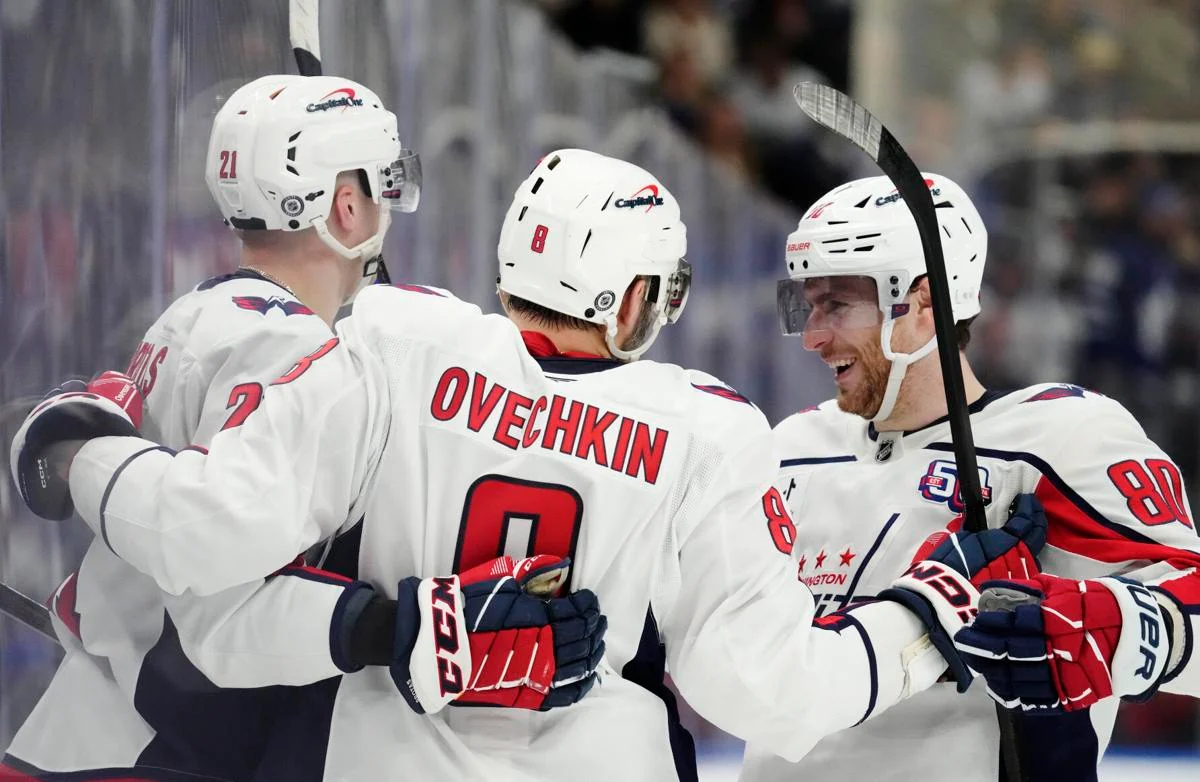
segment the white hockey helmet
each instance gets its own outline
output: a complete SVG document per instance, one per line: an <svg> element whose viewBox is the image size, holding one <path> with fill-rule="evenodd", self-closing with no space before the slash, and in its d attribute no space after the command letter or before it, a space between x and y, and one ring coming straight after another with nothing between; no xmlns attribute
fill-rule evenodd
<svg viewBox="0 0 1200 782"><path fill-rule="evenodd" d="M777 285L777 305L783 334L803 334L809 321L811 306L803 294L806 280L836 276L870 277L874 282L883 322L881 336L883 353L893 363L886 395L875 419L883 419L890 415L907 366L936 348L936 338L911 354L892 353L890 345L894 320L908 312L905 301L911 285L927 272L916 222L889 179L882 176L851 181L829 192L811 206L787 240L785 259L788 276ZM987 249L987 232L980 215L963 189L947 177L925 172L924 177L935 204L949 284L953 316L956 323L972 318L980 312L979 296ZM870 310L870 325L879 317Z"/></svg>
<svg viewBox="0 0 1200 782"><path fill-rule="evenodd" d="M364 276L374 275L392 210L411 213L417 208L422 183L419 157L399 143L396 116L385 108L376 94L362 85L344 78L288 75L273 75L260 78L236 90L214 118L206 162L206 181L227 223L234 229L298 231L312 227L329 247L345 258L364 262ZM326 224L339 172L357 170L364 172L372 201L385 207L375 236L354 247L347 247L330 234Z"/></svg>
<svg viewBox="0 0 1200 782"><path fill-rule="evenodd" d="M635 360L651 346L663 324L676 322L685 306L692 273L686 261L686 231L676 199L654 176L636 165L581 149L562 149L547 154L518 189L503 222L498 247L499 268L498 287L502 291L578 319L606 326L606 344L614 356L626 360ZM629 285L642 275L650 277L646 301L653 322L636 345L616 346L617 318L622 298Z"/></svg>

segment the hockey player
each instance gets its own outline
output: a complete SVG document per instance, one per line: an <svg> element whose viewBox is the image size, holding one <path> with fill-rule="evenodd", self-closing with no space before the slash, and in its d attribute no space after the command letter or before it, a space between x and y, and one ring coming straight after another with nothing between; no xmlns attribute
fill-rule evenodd
<svg viewBox="0 0 1200 782"><path fill-rule="evenodd" d="M504 220L499 243L499 291L509 318L485 314L443 291L415 286L373 286L360 294L336 336L274 383L246 425L214 436L209 453L169 452L136 437L102 437L83 444L70 469L70 493L78 510L116 553L169 589L214 592L251 580L336 530L344 507L359 503L366 512L358 555L359 577L385 586L405 575L464 570L504 552L571 556L573 585L599 594L610 622L603 684L572 708L549 713L459 709L422 717L398 703L376 671L349 673L319 721L328 728L325 779L411 778L636 780L695 779L689 739L670 728L669 705L636 682L661 689L664 647L672 675L691 704L720 726L796 759L824 734L856 723L933 683L947 668L917 617L894 602L879 601L815 619L812 595L765 535L754 534L767 506L781 529L792 524L771 485L778 461L766 419L744 397L708 374L638 359L684 308L691 279L678 204L663 184L636 166L578 149L548 153L519 188ZM306 647L246 624L235 659L196 649L194 659L225 664L248 684L315 679L349 670L323 642ZM960 625L971 609L971 584L950 569L929 563L896 584L933 623L935 636ZM12 446L17 453L46 453L44 433L55 407L33 414ZM313 624L322 629L346 604L312 600ZM129 431L120 411L103 400L67 400L57 409L92 404ZM45 493L27 477L22 496L44 513ZM321 769L289 769L289 779L312 779ZM234 621L248 603L213 622Z"/></svg>
<svg viewBox="0 0 1200 782"><path fill-rule="evenodd" d="M369 279L384 272L379 254L392 211L412 212L417 206L421 181L418 157L400 145L394 117L366 87L345 79L273 75L237 89L214 119L205 177L227 220L243 241L242 265L236 272L206 281L174 303L152 326L134 354L128 371L145 400L148 427L166 446L176 449L206 445L219 430L240 426L260 402L265 385L330 339L335 312ZM176 622L216 608L192 596L164 597L155 583L117 558L102 539L95 540L77 573L58 590L54 606L67 656L46 693L9 748L3 772L33 776L86 771L88 778L176 778L185 774L236 781L250 779L265 752L268 733L293 695L282 689L220 689L187 661ZM250 621L278 623L279 612L329 600L328 581L350 584L350 580L296 564L261 584L274 595ZM207 639L210 648L237 648L236 626L229 624ZM291 556L259 575L287 566Z"/></svg>
<svg viewBox="0 0 1200 782"><path fill-rule="evenodd" d="M794 542L775 536L778 549L791 552L801 580L813 587L819 613L834 611L889 584L925 539L962 511L921 245L912 216L886 177L848 182L815 202L786 241L787 278L777 288L783 332L802 336L804 348L818 353L834 374L837 398L783 420L775 429L782 459L779 488L795 517L804 519ZM1197 692L1197 675L1184 657L1192 645L1186 606L1200 604L1193 568L1200 564L1196 533L1178 469L1119 403L1079 387L1055 382L1009 391L984 389L963 353L961 359L989 524L1000 524L1016 493L1034 492L1048 515L1048 541L1040 560L1047 572L1089 582L1090 613L1082 613L1079 587L1054 596L1063 621L1040 649L1085 650L1081 629L1108 633L1103 659L1086 671L1099 693L1103 676L1111 672L1114 694L1144 698L1159 687L1176 692ZM863 727L826 737L800 763L789 763L760 742L748 748L743 781L818 780L997 779L1000 758L994 708L979 685L960 698L950 684L939 684ZM1096 766L1109 740L1118 702L1112 698L1063 718L1037 719L1023 733L1023 766L1029 780L1096 779ZM945 254L959 350L966 348L971 321L980 311L980 288L987 249L987 231L966 193L946 177L928 174ZM1139 654L1139 625L1157 641L1146 658ZM1153 584L1152 593L1108 577L1117 575ZM1084 677L1069 676L1068 686L1086 689ZM1013 669L993 662L998 680Z"/></svg>

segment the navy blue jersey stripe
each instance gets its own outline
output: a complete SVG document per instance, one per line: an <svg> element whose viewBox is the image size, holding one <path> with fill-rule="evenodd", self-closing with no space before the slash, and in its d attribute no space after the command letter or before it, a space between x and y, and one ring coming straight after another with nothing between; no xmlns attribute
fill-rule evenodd
<svg viewBox="0 0 1200 782"><path fill-rule="evenodd" d="M811 465L833 463L855 462L857 460L855 456L851 455L840 455L842 456L822 457L812 457L785 459L780 462L780 468L805 465Z"/></svg>
<svg viewBox="0 0 1200 782"><path fill-rule="evenodd" d="M1140 543L1161 546L1160 542L1139 533L1129 527L1112 522L1092 506L1080 495L1076 492L1042 459L1030 453L978 447L976 450L978 455L1008 461L1020 461L1030 465L1049 481L1069 500L1098 524L1130 540ZM953 446L948 443L931 443L925 449L953 453Z"/></svg>

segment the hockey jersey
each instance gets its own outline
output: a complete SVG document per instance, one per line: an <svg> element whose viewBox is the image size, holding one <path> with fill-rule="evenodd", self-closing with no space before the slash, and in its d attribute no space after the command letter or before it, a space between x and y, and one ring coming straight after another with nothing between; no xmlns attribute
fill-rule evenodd
<svg viewBox="0 0 1200 782"><path fill-rule="evenodd" d="M45 693L10 745L4 764L30 776L90 769L87 779L134 778L176 779L183 773L238 782L251 778L278 707L276 690L220 690L187 662L174 624L164 612L164 596L153 580L118 559L99 539L88 550L79 570L58 589L53 604L56 626L67 655ZM173 303L151 327L135 351L127 372L135 379L146 399L144 428L175 449L205 444L221 429L240 424L259 403L264 385L332 336L329 327L287 291L253 271L241 270L206 281ZM307 582L283 578L275 586L290 599L303 600ZM182 611L193 597L186 595L177 599Z"/></svg>
<svg viewBox="0 0 1200 782"><path fill-rule="evenodd" d="M1179 470L1118 402L1074 385L1046 384L1009 392L989 392L969 407L989 527L1003 525L1015 494L1035 492L1049 514L1048 542L1039 559L1045 571L1061 576L1083 579L1118 573L1149 583L1161 583L1200 608L1192 571L1200 562L1200 545ZM946 527L961 510L949 423L945 418L913 432L880 434L862 418L844 413L831 401L783 420L775 429L782 458L778 487L798 523L795 543L777 538L776 547L791 554L796 577L814 591L818 613L832 611L885 588L906 566L926 537ZM860 727L825 737L801 763L787 763L761 744L749 746L741 779L750 782L945 779L994 782L999 770L998 730L993 704L978 681L963 697L952 683L941 683ZM1059 717L1026 717L1024 767L1029 780L1095 780L1097 764L1110 738L1118 701L1108 698L1087 711ZM1162 689L1197 694L1195 666L1186 666L1184 673Z"/></svg>
<svg viewBox="0 0 1200 782"><path fill-rule="evenodd" d="M755 534L779 462L763 415L741 395L711 376L666 364L556 355L549 341L432 288L378 286L362 292L335 337L275 381L254 417L214 437L209 453L169 451L137 438L101 438L82 447L69 476L76 507L115 552L170 590L241 596L239 603L209 617L214 627L237 625L237 641L224 650L196 649L192 658L248 685L317 681L343 670L326 643L299 645L294 639L328 633L336 605L311 601L311 627L238 620L272 585L239 590L362 514L356 575L391 596L404 576L446 574L504 554L548 553L571 556L570 587L594 589L610 622L601 683L578 705L545 713L494 708L452 708L421 716L407 708L384 668L370 668L343 676L326 702L302 721L326 729L324 767L288 767L288 779L362 779L634 780L695 779L690 749L670 724L668 704L634 680L663 671L648 658L665 653L673 678L694 708L725 729L797 759L823 734L846 727L932 683L946 669L914 617L894 603L875 603L814 627L813 596L764 535ZM333 595L346 586L326 579Z"/></svg>

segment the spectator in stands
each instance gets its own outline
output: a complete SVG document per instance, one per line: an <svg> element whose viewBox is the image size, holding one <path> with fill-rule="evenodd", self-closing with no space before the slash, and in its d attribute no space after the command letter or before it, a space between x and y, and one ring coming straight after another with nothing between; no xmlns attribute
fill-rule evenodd
<svg viewBox="0 0 1200 782"><path fill-rule="evenodd" d="M693 59L699 75L706 87L716 87L728 74L733 61L731 35L726 21L716 14L708 0L658 0L649 10L645 18L644 37L647 53L660 63L681 49L688 51Z"/></svg>

